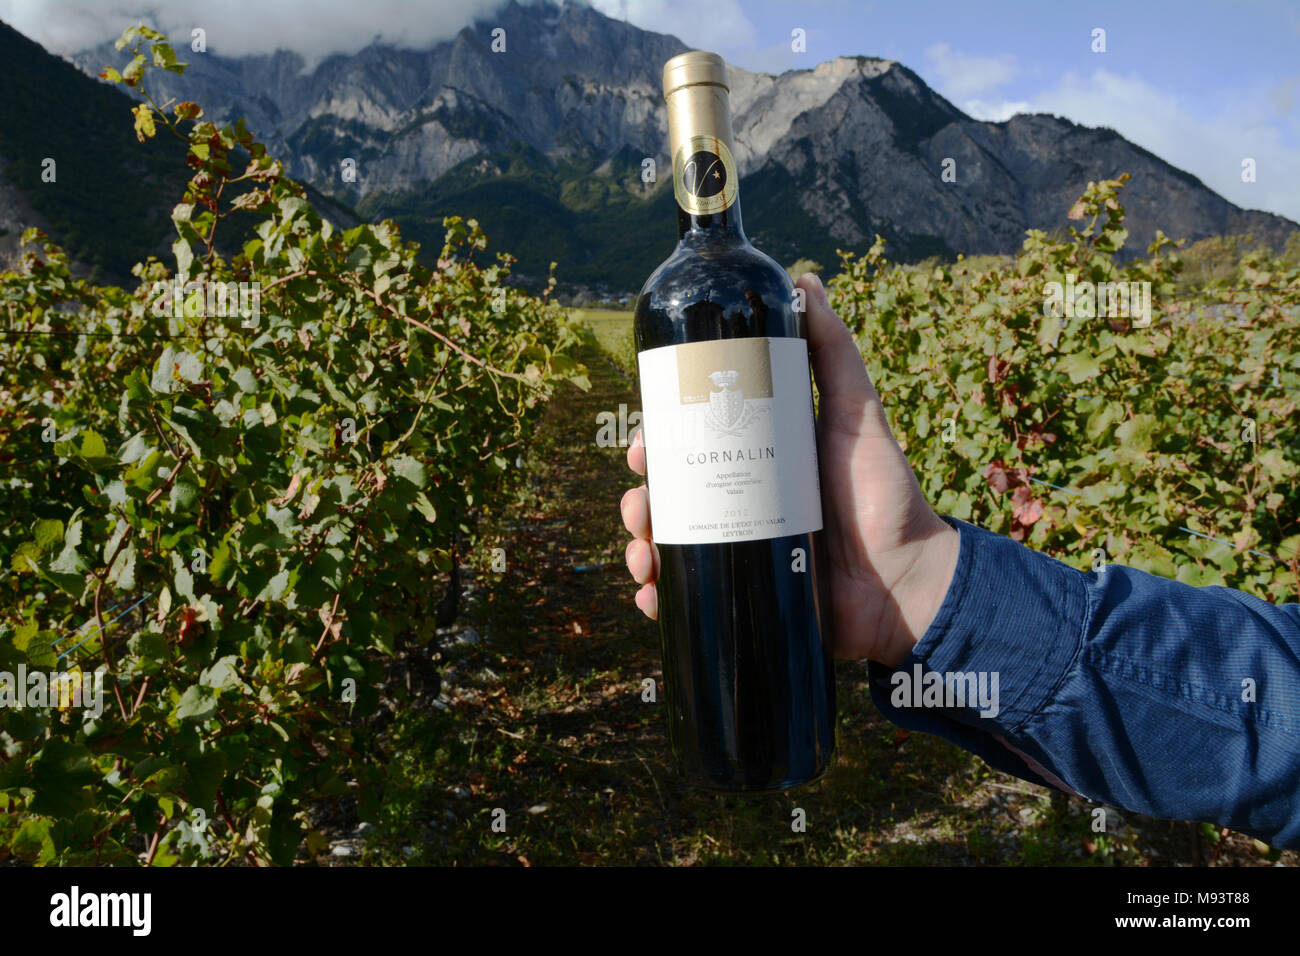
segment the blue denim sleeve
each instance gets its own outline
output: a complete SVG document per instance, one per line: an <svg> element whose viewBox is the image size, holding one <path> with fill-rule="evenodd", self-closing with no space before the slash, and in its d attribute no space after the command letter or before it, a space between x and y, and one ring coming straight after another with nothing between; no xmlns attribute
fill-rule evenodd
<svg viewBox="0 0 1300 956"><path fill-rule="evenodd" d="M873 701L890 720L905 728L939 735L975 753L996 769L1103 803L1162 818L1210 821L1256 837L1275 847L1300 848L1300 604L1277 605L1224 587L1194 587L1118 565L1087 574L1006 538L957 519L945 518L961 534L956 573L934 621L903 663L893 669L871 662L868 675ZM976 678L983 674L987 693L976 700Z"/></svg>

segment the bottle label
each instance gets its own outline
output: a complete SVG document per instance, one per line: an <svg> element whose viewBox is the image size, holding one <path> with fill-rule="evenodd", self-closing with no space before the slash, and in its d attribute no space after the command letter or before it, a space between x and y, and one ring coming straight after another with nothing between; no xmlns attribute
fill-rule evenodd
<svg viewBox="0 0 1300 956"><path fill-rule="evenodd" d="M645 350L638 354L653 538L666 544L704 544L767 539L821 530L822 520L810 376L806 340L795 337L764 337L704 341Z"/></svg>
<svg viewBox="0 0 1300 956"><path fill-rule="evenodd" d="M711 215L723 211L735 202L738 190L738 176L731 152L724 140L714 136L695 135L690 137L677 151L674 157L673 180L676 199L681 208L694 215Z"/></svg>

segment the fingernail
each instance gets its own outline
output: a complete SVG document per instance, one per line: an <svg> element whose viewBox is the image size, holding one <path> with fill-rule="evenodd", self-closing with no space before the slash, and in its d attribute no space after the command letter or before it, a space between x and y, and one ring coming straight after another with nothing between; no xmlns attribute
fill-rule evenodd
<svg viewBox="0 0 1300 956"><path fill-rule="evenodd" d="M824 303L828 304L827 294L824 286L819 276L813 273L813 277L816 282L816 287L818 294L823 302Z"/></svg>

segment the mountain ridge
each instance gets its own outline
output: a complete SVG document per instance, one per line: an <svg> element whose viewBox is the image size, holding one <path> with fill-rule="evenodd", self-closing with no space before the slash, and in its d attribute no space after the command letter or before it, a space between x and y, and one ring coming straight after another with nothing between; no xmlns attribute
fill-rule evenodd
<svg viewBox="0 0 1300 956"><path fill-rule="evenodd" d="M196 100L217 120L247 115L250 128L284 159L288 171L365 216L391 216L426 247L441 240L441 216L452 213L479 218L495 246L518 255L520 271L537 277L556 259L561 280L631 291L670 249L675 236L672 196L662 174L669 166L660 73L664 60L689 48L678 39L614 20L581 3L512 4L423 51L372 44L353 55L331 54L306 71L304 58L290 51L244 58L181 53L192 62L184 77L159 76L161 95ZM836 248L862 249L881 233L893 259L1015 251L1028 228L1055 230L1087 182L1129 172L1133 178L1124 194L1131 251L1146 247L1157 229L1192 240L1211 235L1248 232L1278 249L1298 226L1278 215L1235 207L1189 174L1107 128L1086 127L1048 114L1021 114L997 123L972 119L900 62L862 55L772 75L730 67L735 142L746 228L757 245L784 262L808 256L833 266ZM107 44L72 58L90 74L123 58ZM657 183L641 184L641 159L655 159ZM505 28L506 52L493 53L490 29ZM358 174L352 183L341 176L344 159L354 160ZM955 162L956 183L941 180L944 161Z"/></svg>

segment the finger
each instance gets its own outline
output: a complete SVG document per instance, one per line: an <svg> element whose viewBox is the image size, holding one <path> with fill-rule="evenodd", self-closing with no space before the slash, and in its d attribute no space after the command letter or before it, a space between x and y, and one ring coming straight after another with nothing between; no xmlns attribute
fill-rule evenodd
<svg viewBox="0 0 1300 956"><path fill-rule="evenodd" d="M635 581L639 584L653 583L657 578L659 566L657 550L652 543L644 539L636 538L629 542L625 550L625 559L630 573Z"/></svg>
<svg viewBox="0 0 1300 956"><path fill-rule="evenodd" d="M796 284L805 291L809 352L821 400L820 413L826 426L872 437L887 436L891 434L881 403L851 332L831 307L820 279L815 274L805 273Z"/></svg>
<svg viewBox="0 0 1300 956"><path fill-rule="evenodd" d="M626 529L636 538L649 540L652 533L647 489L645 485L626 491L622 499L620 509Z"/></svg>
<svg viewBox="0 0 1300 956"><path fill-rule="evenodd" d="M636 593L635 602L645 615L653 620L657 620L658 612L657 592L654 584L646 584Z"/></svg>
<svg viewBox="0 0 1300 956"><path fill-rule="evenodd" d="M628 466L637 474L644 475L646 470L645 457L645 449L642 431L639 425L629 444L627 455Z"/></svg>

